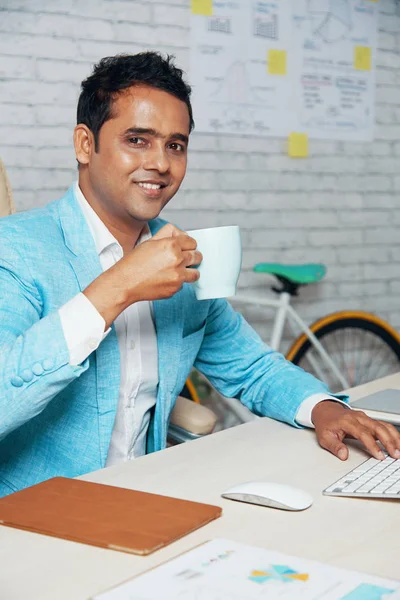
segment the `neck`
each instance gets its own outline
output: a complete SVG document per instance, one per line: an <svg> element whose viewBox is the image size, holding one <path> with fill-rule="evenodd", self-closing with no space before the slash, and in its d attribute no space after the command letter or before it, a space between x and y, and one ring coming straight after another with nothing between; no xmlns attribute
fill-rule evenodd
<svg viewBox="0 0 400 600"><path fill-rule="evenodd" d="M107 211L101 201L98 200L91 187L86 181L84 177L79 177L79 186L85 198L88 203L121 246L125 255L134 248L146 224L132 219L124 219L122 215L111 213Z"/></svg>

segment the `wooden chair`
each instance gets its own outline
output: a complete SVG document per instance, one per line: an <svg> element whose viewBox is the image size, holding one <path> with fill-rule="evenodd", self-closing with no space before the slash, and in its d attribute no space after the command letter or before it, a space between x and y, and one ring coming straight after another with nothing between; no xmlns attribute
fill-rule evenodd
<svg viewBox="0 0 400 600"><path fill-rule="evenodd" d="M5 216L11 214L15 212L15 207L13 201L11 187L6 173L5 166L0 158L0 217Z"/></svg>

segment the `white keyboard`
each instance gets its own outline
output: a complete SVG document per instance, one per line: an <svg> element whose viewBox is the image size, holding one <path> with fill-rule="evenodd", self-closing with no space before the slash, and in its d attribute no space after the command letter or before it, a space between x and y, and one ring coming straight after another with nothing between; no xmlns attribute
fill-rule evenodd
<svg viewBox="0 0 400 600"><path fill-rule="evenodd" d="M400 459L396 460L387 455L384 460L380 461L374 458L367 459L365 462L355 468L322 492L326 495L375 498L400 499Z"/></svg>

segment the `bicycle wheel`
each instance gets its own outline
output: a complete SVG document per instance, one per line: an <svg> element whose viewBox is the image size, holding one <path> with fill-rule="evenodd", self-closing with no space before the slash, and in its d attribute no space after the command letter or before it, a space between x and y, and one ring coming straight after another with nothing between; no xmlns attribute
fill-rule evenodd
<svg viewBox="0 0 400 600"><path fill-rule="evenodd" d="M315 322L310 328L328 354L352 387L392 374L400 370L400 336L396 330L383 320L371 314L357 311L345 311L332 314ZM343 387L338 379L321 358L319 354L305 334L298 338L290 349L286 357L290 361L323 380L332 392L339 392ZM311 364L310 359L318 366L319 376Z"/></svg>

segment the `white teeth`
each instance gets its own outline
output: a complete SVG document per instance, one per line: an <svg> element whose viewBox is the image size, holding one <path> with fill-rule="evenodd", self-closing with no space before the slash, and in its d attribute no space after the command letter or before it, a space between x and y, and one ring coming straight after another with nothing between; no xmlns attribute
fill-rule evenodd
<svg viewBox="0 0 400 600"><path fill-rule="evenodd" d="M153 190L160 189L161 187L161 185L157 184L145 183L141 183L141 181L138 185L146 189L155 189Z"/></svg>

